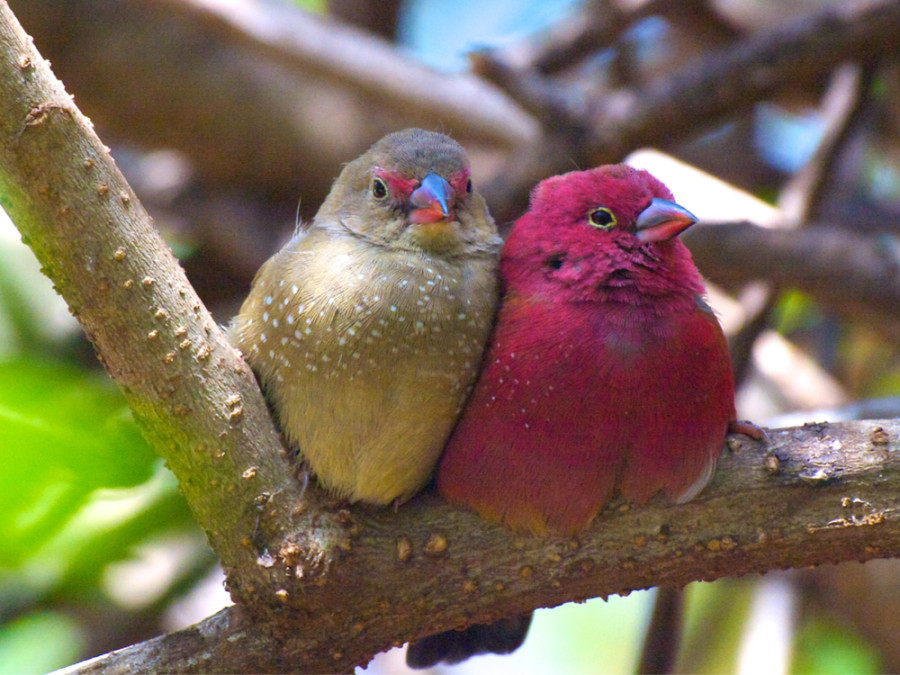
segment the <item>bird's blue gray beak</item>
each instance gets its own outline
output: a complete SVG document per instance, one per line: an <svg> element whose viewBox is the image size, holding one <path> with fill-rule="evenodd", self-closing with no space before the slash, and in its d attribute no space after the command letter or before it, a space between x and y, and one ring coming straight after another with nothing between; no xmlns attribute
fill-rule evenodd
<svg viewBox="0 0 900 675"><path fill-rule="evenodd" d="M411 212L410 219L412 223L431 223L443 220L448 220L452 215L452 207L455 201L453 189L445 179L436 174L429 174L421 181L420 186L410 194L410 203L416 208Z"/></svg>
<svg viewBox="0 0 900 675"><path fill-rule="evenodd" d="M697 218L687 210L674 202L659 198L654 198L638 217L635 226L637 238L643 242L654 242L668 240L677 235L693 224L697 222Z"/></svg>

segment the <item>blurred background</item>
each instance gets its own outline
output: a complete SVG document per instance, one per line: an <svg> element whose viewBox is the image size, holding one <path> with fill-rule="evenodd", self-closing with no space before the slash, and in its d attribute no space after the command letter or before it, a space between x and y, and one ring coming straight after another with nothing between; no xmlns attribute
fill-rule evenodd
<svg viewBox="0 0 900 675"><path fill-rule="evenodd" d="M387 132L414 125L450 133L471 152L474 178L502 228L525 209L529 187L546 175L623 159L653 171L702 222L686 235L729 337L739 381L739 416L772 426L827 420L900 416L900 246L900 66L896 42L885 38L885 21L865 22L868 3L819 0L331 0L10 0L9 4L116 158L209 308L223 324L235 313L257 267L287 239L298 217L311 218L341 167ZM85 338L0 210L0 674L44 672L193 623L229 603L216 562L169 474L143 440L116 388L108 381ZM894 561L873 561L691 585L678 672L900 673L900 566ZM483 657L443 671L450 673L632 673L638 661L654 591L539 611L525 646L511 657ZM365 673L403 672L402 649L379 655ZM818 16L839 7L851 37Z"/></svg>

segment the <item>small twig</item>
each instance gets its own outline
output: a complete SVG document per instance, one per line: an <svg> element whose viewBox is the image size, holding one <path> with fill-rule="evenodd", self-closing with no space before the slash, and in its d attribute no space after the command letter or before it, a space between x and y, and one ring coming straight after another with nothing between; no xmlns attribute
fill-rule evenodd
<svg viewBox="0 0 900 675"><path fill-rule="evenodd" d="M492 51L494 59L516 69L533 70L544 75L550 75L570 66L590 54L614 42L629 25L629 14L621 10L617 3L611 0L586 0L572 14L544 31L515 43Z"/></svg>
<svg viewBox="0 0 900 675"><path fill-rule="evenodd" d="M574 13L544 31L515 43L492 51L493 58L515 69L532 70L543 75L552 75L565 70L603 49L613 47L625 31L647 17L657 15L668 19L681 30L702 34L707 41L712 33L725 42L736 38L741 34L704 0L650 0L625 9L612 0L588 0L575 9Z"/></svg>
<svg viewBox="0 0 900 675"><path fill-rule="evenodd" d="M860 66L856 64L845 64L834 72L830 85L823 100L823 115L826 121L826 128L817 149L806 163L791 179L783 189L779 198L779 206L782 212L784 224L793 227L803 226L809 218L821 217L820 209L824 191L836 168L835 161L844 146L864 121L863 110L870 100L868 96L874 74L874 68Z"/></svg>
<svg viewBox="0 0 900 675"><path fill-rule="evenodd" d="M768 284L760 291L765 296L761 298L754 298L754 304L757 305L757 309L733 336L728 340L732 368L736 385L740 386L746 377L752 362L752 351L757 338L768 326L771 314L777 303L777 294L773 293L772 289Z"/></svg>
<svg viewBox="0 0 900 675"><path fill-rule="evenodd" d="M654 674L659 675L674 672L674 667L680 645L684 602L684 590L667 587L659 587L656 592L652 614L645 634L639 663L636 672L640 675Z"/></svg>
<svg viewBox="0 0 900 675"><path fill-rule="evenodd" d="M859 66L846 65L836 70L823 100L823 114L827 121L827 127L818 147L806 164L797 172L782 190L779 199L783 224L789 227L805 227L809 218L818 212L824 193L824 187L835 169L835 160L842 146L850 135L850 131L858 125L860 112L871 84L871 68L861 73ZM769 286L765 292L767 296L760 311L730 341L732 363L738 382L743 377L749 364L753 346L758 336L767 326L781 294L776 286Z"/></svg>
<svg viewBox="0 0 900 675"><path fill-rule="evenodd" d="M585 112L584 105L572 88L561 85L529 68L514 68L496 57L491 50L482 50L469 54L469 60L475 73L493 82L499 86L526 110L534 115L541 121L545 128L552 129L556 132L565 131L577 132Z"/></svg>
<svg viewBox="0 0 900 675"><path fill-rule="evenodd" d="M584 167L619 161L630 150L649 145L666 148L727 114L745 110L783 90L818 81L834 67L849 60L866 61L894 49L900 40L900 1L882 0L862 5L832 7L789 24L752 36L729 48L711 54L661 78L640 91L626 90L600 93L583 101L572 100L561 106L552 96L544 119L552 118L555 110L588 111L578 122L580 143L570 145L563 154L551 144L557 140L549 131L542 147L514 158L500 180L493 181L482 189L496 217L507 220L522 211L534 177L542 177L570 170L574 164ZM540 90L529 82L528 90Z"/></svg>

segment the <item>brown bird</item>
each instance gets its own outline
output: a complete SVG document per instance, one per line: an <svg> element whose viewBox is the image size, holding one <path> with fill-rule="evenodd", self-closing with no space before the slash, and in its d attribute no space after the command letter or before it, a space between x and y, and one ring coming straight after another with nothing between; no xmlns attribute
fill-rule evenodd
<svg viewBox="0 0 900 675"><path fill-rule="evenodd" d="M418 129L409 129L385 136L360 157L345 166L311 224L299 228L288 244L262 266L238 315L232 321L229 334L258 377L287 441L296 448L325 488L349 500L380 504L405 501L426 483L474 381L493 320L497 298L496 267L501 241L482 197L473 190L468 159L461 146L445 135Z"/></svg>

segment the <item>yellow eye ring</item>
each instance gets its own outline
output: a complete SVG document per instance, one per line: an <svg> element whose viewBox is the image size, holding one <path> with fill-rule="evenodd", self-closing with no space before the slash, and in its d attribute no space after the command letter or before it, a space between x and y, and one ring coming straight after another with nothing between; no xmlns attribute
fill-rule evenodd
<svg viewBox="0 0 900 675"><path fill-rule="evenodd" d="M617 219L610 209L603 207L598 207L589 212L588 217L588 224L596 228L606 230L610 229L616 225Z"/></svg>

